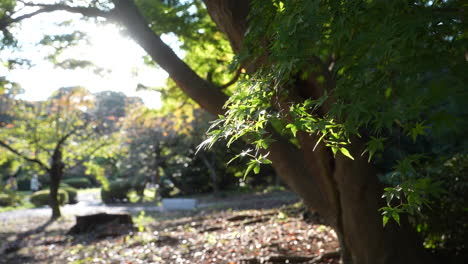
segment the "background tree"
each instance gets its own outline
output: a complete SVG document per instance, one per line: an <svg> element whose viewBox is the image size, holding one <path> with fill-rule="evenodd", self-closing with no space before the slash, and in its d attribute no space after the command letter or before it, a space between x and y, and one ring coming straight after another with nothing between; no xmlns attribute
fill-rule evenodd
<svg viewBox="0 0 468 264"><path fill-rule="evenodd" d="M36 165L38 170L45 172L50 175L50 205L52 209L52 218L55 219L61 216L57 194L60 182L66 170L83 163L86 157L95 153L108 143L105 136L100 136L94 128L94 120L86 111L92 106L93 98L84 88L76 87L72 88L64 88L59 90L45 102L18 102L17 107L13 109L14 117L11 123L1 128L0 146L23 159Z"/></svg>
<svg viewBox="0 0 468 264"><path fill-rule="evenodd" d="M135 182L139 185L137 189L139 194L143 194L144 186L148 183L160 185L160 195L167 196L171 193L177 193L183 195L198 193L204 193L213 191L217 193L221 184L224 189L233 188L237 180L231 176L240 169L236 167L226 168L225 161L233 152L224 150L222 146L206 151L202 151L204 155L196 155L196 147L202 140L209 123L213 116L187 102L183 107L166 114L166 107L159 111L151 110L142 105L130 107L122 128L122 144L125 148L125 158L121 159L122 176L126 176L129 181Z"/></svg>

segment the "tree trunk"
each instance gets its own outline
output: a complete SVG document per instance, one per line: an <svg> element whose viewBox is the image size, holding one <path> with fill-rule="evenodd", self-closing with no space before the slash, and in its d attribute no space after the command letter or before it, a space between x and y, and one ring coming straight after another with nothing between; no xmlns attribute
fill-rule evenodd
<svg viewBox="0 0 468 264"><path fill-rule="evenodd" d="M159 201L161 197L159 193L160 179L160 172L159 168L160 168L162 162L161 157L161 151L160 142L158 141L156 141L154 152L155 157L153 171L154 169L154 176L155 194L154 199L157 201Z"/></svg>
<svg viewBox="0 0 468 264"><path fill-rule="evenodd" d="M271 130L275 140L268 149L274 167L285 183L301 196L308 207L317 211L331 225L335 228L340 240L343 262L356 264L429 263L421 244L403 218L401 227L389 225L383 229L381 217L378 210L381 206L382 188L371 165L361 156L362 150L361 144L357 139L353 139L350 150L357 159L353 161L339 154L335 158L329 149L321 144L313 150L317 137L302 133L297 133L301 147L298 148ZM120 22L129 30L132 36L162 68L164 68L185 93L207 110L214 114L224 113L222 108L227 97L214 86L201 78L173 53L149 27L131 1L115 0ZM210 15L217 25L227 36L235 52L242 50L243 40L248 26L249 0L204 0ZM316 98L323 94L324 87L314 86L315 80L296 85L291 92ZM248 66L249 71L260 67L260 61L256 61L254 67ZM288 100L300 101L301 97L297 96ZM334 85L331 80L327 85Z"/></svg>
<svg viewBox="0 0 468 264"><path fill-rule="evenodd" d="M198 155L200 155L201 158L203 162L207 168L209 172L210 178L212 182L213 188L213 192L215 196L218 196L219 194L219 178L216 172L216 170L214 166L203 152L199 152Z"/></svg>
<svg viewBox="0 0 468 264"><path fill-rule="evenodd" d="M51 219L56 219L61 217L60 204L58 198L58 191L61 180L63 176L64 165L62 159L62 154L61 145L59 144L55 149L53 154L51 158L51 165L49 173L51 178L50 187L49 199L50 205L52 209L52 214Z"/></svg>

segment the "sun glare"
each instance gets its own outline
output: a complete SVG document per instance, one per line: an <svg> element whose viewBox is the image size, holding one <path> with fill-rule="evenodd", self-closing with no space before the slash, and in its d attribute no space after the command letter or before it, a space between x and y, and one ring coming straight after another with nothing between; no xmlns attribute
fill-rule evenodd
<svg viewBox="0 0 468 264"><path fill-rule="evenodd" d="M58 19L56 15L53 19L48 16L41 16L36 18L39 23L24 23L18 33L18 39L23 42L24 38L31 44L24 46L20 55L32 59L35 66L30 69L16 69L4 73L5 69L0 69L0 75L6 75L13 81L19 82L25 91L21 98L32 100L44 100L55 90L61 87L76 86L82 86L93 92L98 92L108 90L122 92L129 96L139 96L149 108L161 108L160 94L152 91L136 91L136 87L140 83L148 87L155 87L164 85L167 73L162 70L144 64L143 60L144 52L137 44L130 39L122 35L118 27L112 24L96 25L91 22L75 21L74 28L57 29L56 23ZM43 58L47 56L45 51L32 44L38 42L37 36L34 40L31 36L36 35L38 31L48 35L52 32L69 33L75 30L85 31L89 38L89 43L84 42L65 51L59 56L59 60L72 59L83 60L92 62L94 66L82 69L67 70L58 68Z"/></svg>

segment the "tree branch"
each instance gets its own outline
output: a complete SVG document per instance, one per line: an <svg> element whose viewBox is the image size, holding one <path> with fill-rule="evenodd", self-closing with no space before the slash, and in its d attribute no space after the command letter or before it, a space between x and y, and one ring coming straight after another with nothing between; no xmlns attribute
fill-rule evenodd
<svg viewBox="0 0 468 264"><path fill-rule="evenodd" d="M103 147L111 143L108 142L105 142L95 147L91 152L87 153L90 156L94 154L97 151ZM66 170L70 170L77 167L82 165L84 162L88 160L89 159L83 159L81 160L72 166L67 166Z"/></svg>
<svg viewBox="0 0 468 264"><path fill-rule="evenodd" d="M67 11L67 12L80 14L84 16L91 17L102 17L110 20L114 19L113 11L106 11L91 7L83 7L77 6L75 7L62 4L41 4L27 3L23 2L24 5L30 7L38 7L39 9L30 13L25 14L14 18L6 17L0 20L0 30L4 30L4 29L12 24L20 22L23 20L28 19L40 14L44 13L48 13L58 11Z"/></svg>
<svg viewBox="0 0 468 264"><path fill-rule="evenodd" d="M237 71L235 76L230 81L225 84L220 86L221 89L224 89L234 84L235 83L236 83L240 76L242 72L242 68L240 67Z"/></svg>
<svg viewBox="0 0 468 264"><path fill-rule="evenodd" d="M215 115L225 113L223 107L227 97L219 88L200 77L184 61L180 59L168 45L164 43L158 35L149 27L147 22L142 15L135 4L133 0L113 0L115 7L114 11L116 18L122 25L126 27L130 35L163 69L167 71L169 75L182 90L186 94L206 110Z"/></svg>
<svg viewBox="0 0 468 264"><path fill-rule="evenodd" d="M43 162L38 159L34 158L31 158L20 152L15 149L5 142L0 140L0 146L7 149L8 150L18 156L26 160L27 161L38 164L40 167L47 171L51 170L43 163Z"/></svg>

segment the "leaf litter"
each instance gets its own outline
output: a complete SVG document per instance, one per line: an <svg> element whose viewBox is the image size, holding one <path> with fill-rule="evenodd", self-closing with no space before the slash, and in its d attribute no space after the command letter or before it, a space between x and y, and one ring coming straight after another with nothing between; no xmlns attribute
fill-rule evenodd
<svg viewBox="0 0 468 264"><path fill-rule="evenodd" d="M259 263L339 263L338 253L339 247L335 231L330 227L323 225L317 216L305 222L303 212L295 203L274 208L266 209L233 210L224 208L208 209L185 212L146 213L144 221L137 216L134 216L140 231L125 236L109 237L98 240L92 239L92 236L73 237L65 235L67 231L74 223L74 218L64 218L46 228L44 232L28 236L23 241L20 249L0 258L0 263L123 263L127 264L152 263L254 264ZM27 226L33 228L48 219L37 218L33 221L26 219L4 223L0 236L3 242L15 240L14 230L23 230Z"/></svg>

